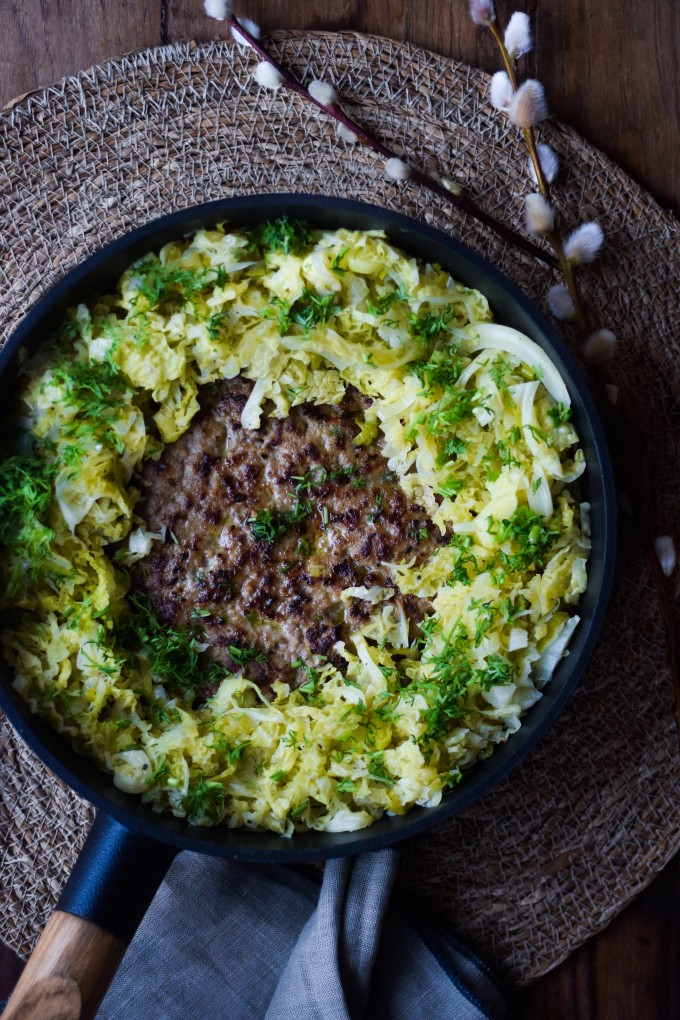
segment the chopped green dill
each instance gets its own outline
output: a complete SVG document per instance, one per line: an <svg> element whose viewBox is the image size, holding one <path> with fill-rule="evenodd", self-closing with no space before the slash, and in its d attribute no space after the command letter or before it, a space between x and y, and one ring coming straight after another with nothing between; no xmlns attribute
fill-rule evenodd
<svg viewBox="0 0 680 1020"><path fill-rule="evenodd" d="M313 244L313 233L307 224L295 218L284 216L275 220L264 222L249 232L249 248L252 250L258 246L264 255L277 252L287 255L291 254L298 255L304 254Z"/></svg>
<svg viewBox="0 0 680 1020"><path fill-rule="evenodd" d="M231 659L239 665L244 665L252 661L264 664L267 660L266 655L254 645L244 646L239 646L231 644L227 646L227 651Z"/></svg>
<svg viewBox="0 0 680 1020"><path fill-rule="evenodd" d="M548 410L547 415L550 419L555 427L568 422L572 416L571 408L560 402L556 406Z"/></svg>
<svg viewBox="0 0 680 1020"><path fill-rule="evenodd" d="M298 688L303 695L307 698L308 702L313 703L318 700L318 687L320 679L320 673L312 667L308 666L305 669L307 679L304 684Z"/></svg>
<svg viewBox="0 0 680 1020"><path fill-rule="evenodd" d="M305 470L304 474L291 476L291 481L297 482L294 489L295 494L298 499L304 494L310 494L313 488L323 485L329 476L327 471L322 465L313 465Z"/></svg>
<svg viewBox="0 0 680 1020"><path fill-rule="evenodd" d="M537 439L544 442L550 446L552 443L552 438L547 435L544 431L531 424L527 424L522 426L529 431Z"/></svg>
<svg viewBox="0 0 680 1020"><path fill-rule="evenodd" d="M334 294L322 296L306 287L302 295L292 305L290 315L291 322L300 326L307 332L319 324L325 324L328 320L342 311L342 305L338 304Z"/></svg>
<svg viewBox="0 0 680 1020"><path fill-rule="evenodd" d="M152 787L158 785L170 776L170 768L165 758L163 756L146 779L146 783L148 787Z"/></svg>
<svg viewBox="0 0 680 1020"><path fill-rule="evenodd" d="M410 320L412 335L420 342L424 344L433 344L447 328L455 314L455 310L452 305L446 305L439 311L431 311L416 315L411 315Z"/></svg>
<svg viewBox="0 0 680 1020"><path fill-rule="evenodd" d="M496 444L497 455L503 465L510 466L521 467L520 462L515 458L511 454L506 443L502 440L498 440Z"/></svg>
<svg viewBox="0 0 680 1020"><path fill-rule="evenodd" d="M350 250L350 246L346 246L337 253L334 259L331 267L332 271L338 275L344 275L347 271L347 269L341 267L341 262Z"/></svg>
<svg viewBox="0 0 680 1020"><path fill-rule="evenodd" d="M366 519L371 523L375 523L384 511L384 494L382 488L376 493L374 509L366 515Z"/></svg>
<svg viewBox="0 0 680 1020"><path fill-rule="evenodd" d="M468 605L468 610L474 614L475 618L475 627L474 644L477 648L486 634L493 626L496 620L498 613L498 608L490 601L485 601L480 598L472 598Z"/></svg>
<svg viewBox="0 0 680 1020"><path fill-rule="evenodd" d="M87 448L100 443L120 454L125 448L115 427L120 418L120 411L129 408L131 392L124 383L118 367L110 358L99 363L63 359L52 371L48 385L64 388L60 402L74 409L75 415L62 426L61 436L65 441L59 454L67 467L76 467L81 461Z"/></svg>
<svg viewBox="0 0 680 1020"><path fill-rule="evenodd" d="M395 302L406 300L406 294L402 284L400 286L376 298L376 301L367 300L366 306L369 314L376 316L385 314Z"/></svg>
<svg viewBox="0 0 680 1020"><path fill-rule="evenodd" d="M473 413L477 408L486 409L484 403L484 394L478 389L466 390L448 390L426 416L429 432L434 435L444 435L455 426L473 417ZM414 421L413 425L416 429L422 422Z"/></svg>
<svg viewBox="0 0 680 1020"><path fill-rule="evenodd" d="M278 318L279 330L281 336L287 335L293 325L301 327L306 334L318 325L324 324L342 311L343 306L337 303L336 294L320 295L310 289L305 287L301 296L295 300L292 304L278 297L273 297L268 305L261 313L263 318Z"/></svg>
<svg viewBox="0 0 680 1020"><path fill-rule="evenodd" d="M544 565L548 554L560 532L547 525L541 516L525 506L519 506L510 518L504 519L499 523L490 518L487 530L491 534L495 534L499 545L510 542L514 545L517 551L511 554L501 551L496 559L503 568L515 571L525 571L535 566L540 567Z"/></svg>
<svg viewBox="0 0 680 1020"><path fill-rule="evenodd" d="M301 815L307 810L308 810L310 805L309 800L306 800L289 812L291 819L297 819Z"/></svg>
<svg viewBox="0 0 680 1020"><path fill-rule="evenodd" d="M458 345L451 342L444 347L433 352L427 360L419 359L409 363L408 368L421 382L426 393L430 392L436 387L446 390L454 387L462 372L464 364L463 360L457 353Z"/></svg>
<svg viewBox="0 0 680 1020"><path fill-rule="evenodd" d="M474 672L474 681L479 684L482 690L488 691L492 686L508 684L512 682L514 674L514 669L511 663L502 656L494 653L488 656L486 668L482 669L476 669Z"/></svg>
<svg viewBox="0 0 680 1020"><path fill-rule="evenodd" d="M357 788L357 783L353 780L349 778L346 778L342 780L337 782L336 788L338 793L349 793L354 792Z"/></svg>
<svg viewBox="0 0 680 1020"><path fill-rule="evenodd" d="M154 697L150 697L141 691L137 691L136 693L140 702L145 706L151 718L153 724L157 726L167 725L176 723L180 721L180 714L176 707L169 707Z"/></svg>
<svg viewBox="0 0 680 1020"><path fill-rule="evenodd" d="M149 597L140 592L132 592L127 598L130 611L129 616L119 628L117 636L119 643L128 655L143 654L148 660L151 674L170 687L179 688L187 699L193 697L194 687L201 677L195 636L189 631L180 631L160 622L156 616Z"/></svg>
<svg viewBox="0 0 680 1020"><path fill-rule="evenodd" d="M512 375L513 368L500 354L495 360L490 370L490 375L501 395L505 403L510 407L514 407L515 403L509 390L508 376Z"/></svg>
<svg viewBox="0 0 680 1020"><path fill-rule="evenodd" d="M190 269L171 268L161 263L156 256L150 256L143 262L134 267L134 277L137 282L134 291L133 304L137 307L140 297L144 299L143 310L152 310L171 297L175 297L185 301L193 294L206 288L216 282L214 269Z"/></svg>
<svg viewBox="0 0 680 1020"><path fill-rule="evenodd" d="M278 783L282 782L288 775L287 771L279 769L274 772L270 774L270 778L273 782Z"/></svg>
<svg viewBox="0 0 680 1020"><path fill-rule="evenodd" d="M210 338L214 340L219 339L223 328L223 324L229 317L229 312L221 312L212 315L208 321L208 333Z"/></svg>
<svg viewBox="0 0 680 1020"><path fill-rule="evenodd" d="M270 508L261 508L255 517L247 518L253 536L256 541L261 541L271 545L284 535L294 526L313 514L314 506L311 501L302 501L298 499L290 510L280 511Z"/></svg>
<svg viewBox="0 0 680 1020"><path fill-rule="evenodd" d="M421 622L423 653L422 662L429 667L429 675L424 679L413 682L403 691L406 696L415 697L417 693L423 696L429 707L422 712L426 725L424 739L425 747L447 734L453 726L459 724L466 714L465 703L468 689L473 680L474 670L469 658L470 645L464 625L459 621L452 627L448 634L444 633L438 617L432 616ZM440 648L434 652L433 643L437 638Z"/></svg>
<svg viewBox="0 0 680 1020"><path fill-rule="evenodd" d="M451 474L446 480L439 485L436 491L445 498L451 498L462 490L464 482Z"/></svg>
<svg viewBox="0 0 680 1020"><path fill-rule="evenodd" d="M458 437L451 437L445 440L443 449L436 460L436 467L440 469L464 453L467 447L466 442Z"/></svg>
<svg viewBox="0 0 680 1020"><path fill-rule="evenodd" d="M182 802L182 806L186 812L189 824L197 823L207 819L213 822L219 822L224 815L226 791L222 783L216 780L206 780L201 778L196 782L191 784Z"/></svg>
<svg viewBox="0 0 680 1020"><path fill-rule="evenodd" d="M529 603L526 597L518 594L516 603L510 597L506 597L499 601L498 606L499 610L508 622L513 623L518 614L529 608Z"/></svg>
<svg viewBox="0 0 680 1020"><path fill-rule="evenodd" d="M209 748L216 751L228 761L230 765L234 766L240 759L251 742L250 740L246 740L239 743L233 748L224 733L214 727L210 733L213 742L205 745Z"/></svg>
<svg viewBox="0 0 680 1020"><path fill-rule="evenodd" d="M533 494L537 493L538 489L540 488L543 481L542 477L539 476L536 480L532 483L531 490Z"/></svg>
<svg viewBox="0 0 680 1020"><path fill-rule="evenodd" d="M458 549L458 556L454 567L447 579L447 585L453 587L455 584L460 583L469 588L472 579L466 567L470 566L477 570L477 557L469 551L474 542L471 535L457 535L453 534L449 544Z"/></svg>
<svg viewBox="0 0 680 1020"><path fill-rule="evenodd" d="M284 336L289 332L291 324L290 311L290 303L284 299L274 295L271 299L268 306L261 312L262 318L269 319L277 318L278 322L280 335Z"/></svg>
<svg viewBox="0 0 680 1020"><path fill-rule="evenodd" d="M388 787L394 786L396 781L394 777L388 770L384 762L384 754L381 750L372 754L372 759L368 767L368 771L372 778L378 782Z"/></svg>
<svg viewBox="0 0 680 1020"><path fill-rule="evenodd" d="M33 582L41 575L54 533L44 521L48 514L52 503L52 484L57 468L33 454L17 454L0 463L0 544L4 545L15 562L11 565L7 586L7 595L12 598L17 592L25 575Z"/></svg>
<svg viewBox="0 0 680 1020"><path fill-rule="evenodd" d="M194 606L191 611L191 619L198 619L211 617L213 613L209 609L198 606Z"/></svg>

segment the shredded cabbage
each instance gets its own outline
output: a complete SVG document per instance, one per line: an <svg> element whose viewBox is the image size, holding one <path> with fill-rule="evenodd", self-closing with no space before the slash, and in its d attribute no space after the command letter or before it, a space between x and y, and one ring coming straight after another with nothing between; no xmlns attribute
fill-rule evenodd
<svg viewBox="0 0 680 1020"><path fill-rule="evenodd" d="M123 275L116 292L70 312L54 343L28 364L13 427L19 439L0 470L3 607L11 611L1 639L19 691L32 708L111 774L117 787L195 824L265 828L289 835L295 830L354 831L388 812L402 814L415 804L434 806L472 763L514 732L562 657L579 618L568 613L586 587L587 509L567 488L586 467L570 418L568 389L543 349L516 331L493 323L485 296L460 285L438 266L423 264L397 250L380 231L315 231L285 220L249 231L203 230L139 261ZM293 405L337 403L351 384L373 401L359 425L358 445L377 441L408 498L422 505L444 538L430 559L389 565L395 588L355 586L344 591L342 601L364 600L371 615L338 650L346 663L343 670L319 661L303 689L277 682L267 698L243 671L221 676L215 697L196 708L189 686L179 691L165 663L130 641L139 610L130 598L127 568L171 536L149 532L136 514L136 468L186 431L199 406L201 386L240 374L255 383L241 418L244 429L257 429L264 414L286 416ZM431 611L413 633L395 589L431 602ZM193 669L206 646L197 632L175 638Z"/></svg>

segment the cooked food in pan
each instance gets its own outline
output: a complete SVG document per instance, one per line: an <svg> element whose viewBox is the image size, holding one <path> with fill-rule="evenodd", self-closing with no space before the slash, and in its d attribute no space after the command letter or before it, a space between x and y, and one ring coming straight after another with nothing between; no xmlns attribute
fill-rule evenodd
<svg viewBox="0 0 680 1020"><path fill-rule="evenodd" d="M444 269L409 258L377 231L319 231L285 218L247 230L205 229L137 262L122 277L115 292L72 309L53 340L24 367L20 398L5 428L0 480L0 521L3 645L21 695L83 753L95 759L120 788L197 825L339 831L363 828L386 812L403 813L414 805L435 805L474 762L516 731L564 652L579 618L572 612L586 586L587 504L579 504L576 480L585 468L563 379L542 349L517 331L493 323L485 296L455 283Z"/></svg>

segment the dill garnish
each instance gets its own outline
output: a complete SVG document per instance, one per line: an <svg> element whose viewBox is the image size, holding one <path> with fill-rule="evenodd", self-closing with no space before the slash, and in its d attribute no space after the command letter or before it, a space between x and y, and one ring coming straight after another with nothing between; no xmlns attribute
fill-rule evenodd
<svg viewBox="0 0 680 1020"><path fill-rule="evenodd" d="M12 567L7 585L6 593L10 598L17 593L24 573L33 582L41 575L43 562L49 553L54 533L44 522L52 503L52 485L56 467L47 463L35 454L17 454L0 463L0 542L16 561Z"/></svg>

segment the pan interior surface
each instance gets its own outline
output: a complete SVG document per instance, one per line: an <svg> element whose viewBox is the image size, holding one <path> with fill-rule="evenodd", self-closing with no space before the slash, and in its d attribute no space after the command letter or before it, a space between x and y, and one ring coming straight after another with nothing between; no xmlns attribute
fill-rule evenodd
<svg viewBox="0 0 680 1020"><path fill-rule="evenodd" d="M21 736L57 774L85 798L135 831L172 843L181 848L260 861L292 861L330 857L376 849L415 834L450 817L481 797L527 755L556 719L579 680L596 643L610 591L615 553L615 505L612 475L602 431L590 396L573 360L544 318L512 283L459 242L403 216L357 202L319 196L271 195L228 199L184 210L129 233L78 266L40 300L0 352L0 397L4 404L12 393L20 361L39 347L66 308L108 290L135 259L195 230L222 222L234 227L253 225L286 214L306 221L316 228L383 229L392 243L425 262L437 262L457 280L482 292L488 299L496 321L520 330L544 348L559 370L572 397L574 425L580 437L588 469L582 479L583 498L591 504L591 548L588 585L578 604L581 622L572 639L568 656L562 659L538 703L525 716L520 731L473 768L436 808L413 808L405 816L385 816L368 828L353 833L305 832L288 838L272 833L242 829L189 827L183 820L153 812L149 806L114 788L111 778L70 748L56 732L34 715L11 685L11 672L4 660L0 663L0 702Z"/></svg>

